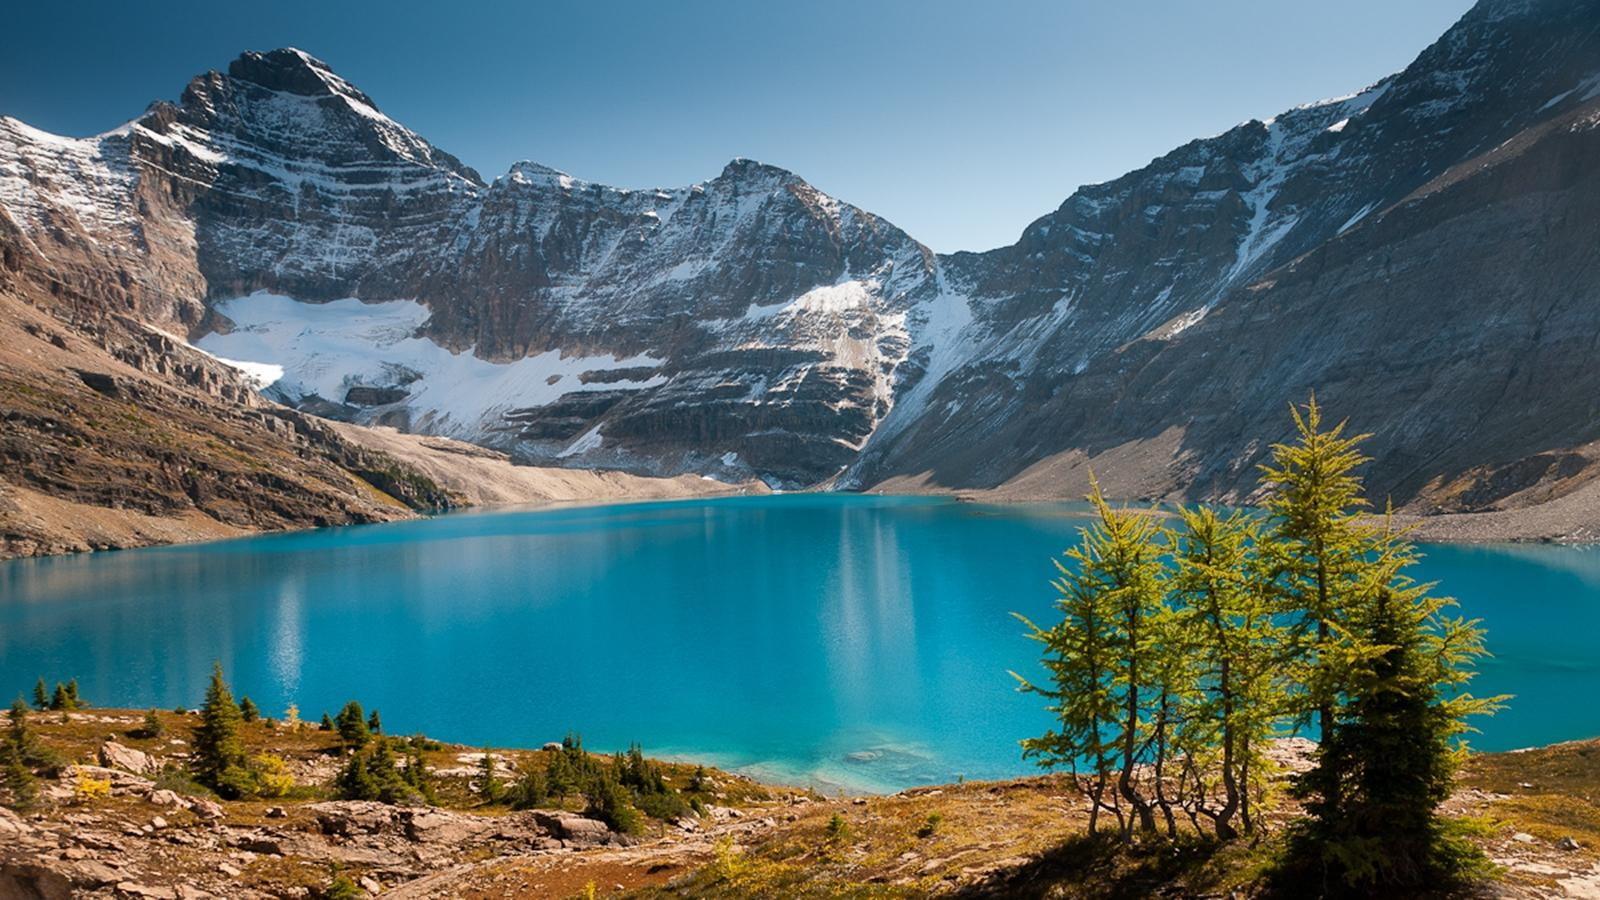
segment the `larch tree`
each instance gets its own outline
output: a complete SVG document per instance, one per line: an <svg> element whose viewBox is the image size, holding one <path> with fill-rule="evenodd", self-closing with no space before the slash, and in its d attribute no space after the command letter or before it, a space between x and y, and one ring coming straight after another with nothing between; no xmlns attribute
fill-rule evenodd
<svg viewBox="0 0 1600 900"><path fill-rule="evenodd" d="M1255 829L1251 805L1269 770L1263 751L1282 709L1285 686L1279 674L1283 632L1275 620L1271 593L1256 553L1260 535L1258 520L1242 511L1225 514L1203 507L1179 510L1181 527L1170 531L1176 570L1172 581L1177 629L1182 636L1178 650L1196 668L1180 741L1190 818L1207 817L1219 838L1227 839ZM1220 806L1212 798L1220 792Z"/></svg>
<svg viewBox="0 0 1600 900"><path fill-rule="evenodd" d="M1024 754L1044 766L1069 768L1089 803L1091 833L1103 811L1116 816L1122 839L1156 831L1157 813L1175 836L1177 811L1223 840L1261 830L1257 805L1274 770L1265 748L1273 734L1305 728L1320 740L1311 769L1290 782L1307 815L1294 826L1280 875L1307 875L1312 889L1388 893L1448 882L1479 871L1483 857L1437 809L1450 790L1469 716L1494 711L1505 698L1475 698L1466 689L1484 649L1482 628L1453 614L1453 603L1413 576L1419 555L1388 517L1371 519L1359 476L1361 436L1346 436L1344 423L1328 428L1315 399L1292 411L1298 440L1272 447L1272 464L1263 467L1266 514L1180 509L1176 526L1160 528L1151 514L1110 508L1096 485L1089 498L1097 514L1076 547L1055 562L1058 623L1045 628L1019 616L1043 648L1046 684L1019 679L1022 690L1045 696L1056 727L1022 743Z"/></svg>
<svg viewBox="0 0 1600 900"><path fill-rule="evenodd" d="M1345 435L1346 421L1324 429L1321 409L1313 394L1304 408L1290 407L1298 438L1292 443L1273 445L1271 463L1261 467L1262 482L1268 491L1265 507L1273 524L1262 549L1277 587L1281 611L1293 619L1291 638L1298 650L1289 657L1303 667L1296 680L1303 686L1298 713L1315 721L1321 739L1331 738L1335 724L1335 710L1341 688L1335 648L1346 612L1353 606L1371 541L1371 529L1362 522L1369 506L1354 470L1368 460L1357 448L1369 435Z"/></svg>
<svg viewBox="0 0 1600 900"><path fill-rule="evenodd" d="M1054 582L1063 621L1047 630L1020 616L1033 638L1045 646L1044 663L1053 683L1044 687L1016 674L1022 690L1046 696L1059 728L1023 742L1023 753L1046 766L1089 767L1088 783L1079 783L1091 805L1091 830L1097 827L1102 810L1115 815L1124 838L1137 826L1148 832L1156 828L1154 804L1135 783L1144 755L1147 735L1146 706L1154 697L1141 693L1155 674L1160 622L1165 609L1160 526L1154 517L1138 512L1112 509L1095 484L1089 497L1098 518L1083 530L1081 544L1066 553L1067 564L1056 561L1059 577Z"/></svg>

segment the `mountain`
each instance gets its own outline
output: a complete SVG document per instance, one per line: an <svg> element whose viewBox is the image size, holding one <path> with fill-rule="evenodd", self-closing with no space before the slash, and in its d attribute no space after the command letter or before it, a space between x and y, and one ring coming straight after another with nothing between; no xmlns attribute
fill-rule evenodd
<svg viewBox="0 0 1600 900"><path fill-rule="evenodd" d="M1373 434L1371 485L1422 512L1533 503L1572 492L1600 470L1588 349L1594 338L1600 155L1600 1L1483 0L1404 70L1346 98L1310 104L1188 144L1117 180L1080 189L1007 248L938 256L887 221L820 192L793 173L744 159L690 188L631 190L595 185L526 161L491 182L380 112L378 104L315 58L293 48L245 55L119 129L88 139L61 138L0 118L0 253L12 283L64 323L114 314L185 338L279 401L317 415L469 440L535 463L851 488L990 489L1009 496L1073 496L1093 468L1117 495L1248 500L1266 446L1246 436L1282 433L1284 405L1311 392Z"/></svg>
<svg viewBox="0 0 1600 900"><path fill-rule="evenodd" d="M1355 415L1354 428L1373 432L1369 484L1426 510L1484 508L1532 489L1541 498L1590 476L1596 438L1587 347L1597 330L1596 210L1600 208L1600 6L1591 2L1482 2L1404 70L1348 98L1312 104L1187 145L1118 180L1082 189L1006 249L941 258L941 277L971 299L979 320L964 336L965 356L927 395L928 413L888 420L851 475L861 485L900 475L943 485L1006 486L1019 494L1080 488L1089 464L1120 494L1247 500L1267 448L1252 436L1284 434L1285 406L1315 390L1330 409Z"/></svg>

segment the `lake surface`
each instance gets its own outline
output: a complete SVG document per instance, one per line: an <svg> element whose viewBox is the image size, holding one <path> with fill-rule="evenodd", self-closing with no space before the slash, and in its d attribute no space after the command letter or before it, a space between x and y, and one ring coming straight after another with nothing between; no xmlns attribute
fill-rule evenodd
<svg viewBox="0 0 1600 900"><path fill-rule="evenodd" d="M200 703L213 658L221 660L235 689L277 716L292 700L309 720L353 697L381 709L387 730L479 744L530 747L577 729L593 749L613 750L639 740L650 753L700 759L772 779L869 790L1036 772L1019 757L1016 742L1051 726L1038 698L1017 694L1007 669L1037 673L1037 650L1009 611L1052 622L1051 557L1072 544L1086 516L1082 504L991 506L934 498L791 494L771 497L455 514L428 520L274 535L215 543L0 563L0 693L77 676L84 696L96 704L141 707ZM1510 709L1481 723L1480 749L1506 749L1600 734L1600 548L1431 546L1424 572L1487 624L1492 652L1475 690L1518 694Z"/></svg>

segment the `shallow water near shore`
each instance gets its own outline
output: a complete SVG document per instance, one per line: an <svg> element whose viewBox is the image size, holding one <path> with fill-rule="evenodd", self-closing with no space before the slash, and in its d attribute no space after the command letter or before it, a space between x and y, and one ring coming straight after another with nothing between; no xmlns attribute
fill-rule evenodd
<svg viewBox="0 0 1600 900"><path fill-rule="evenodd" d="M1037 675L1037 648L1009 612L1053 622L1050 558L1071 545L1087 514L1084 504L989 505L932 497L803 494L533 510L480 511L394 524L318 530L184 546L0 563L0 691L30 690L36 678L79 678L82 694L96 705L167 708L200 703L212 659L220 659L236 689L276 716L292 701L311 720L353 698L380 709L388 730L480 745L535 746L575 729L593 749L614 750L639 740L650 754L695 759L776 781L843 790L891 790L915 784L1030 774L1016 743L1051 726L1038 698L1017 694L1007 669ZM1487 625L1492 652L1474 692L1517 694L1507 711L1478 723L1477 748L1501 750L1600 735L1600 547L1430 545L1422 573Z"/></svg>

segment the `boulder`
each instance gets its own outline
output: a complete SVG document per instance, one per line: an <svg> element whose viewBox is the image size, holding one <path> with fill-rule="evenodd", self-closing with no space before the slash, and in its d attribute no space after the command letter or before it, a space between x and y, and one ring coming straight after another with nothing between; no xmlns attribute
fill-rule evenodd
<svg viewBox="0 0 1600 900"><path fill-rule="evenodd" d="M559 837L569 845L582 846L592 846L614 842L615 835L603 821L567 812L537 810L532 813L537 824Z"/></svg>
<svg viewBox="0 0 1600 900"><path fill-rule="evenodd" d="M397 808L375 801L329 801L310 805L308 809L316 816L321 831L326 834L348 837L364 834L397 833L401 831Z"/></svg>
<svg viewBox="0 0 1600 900"><path fill-rule="evenodd" d="M98 756L102 766L120 769L139 775L147 775L156 774L161 768L160 762L150 755L144 752L113 741L106 741L100 748Z"/></svg>
<svg viewBox="0 0 1600 900"><path fill-rule="evenodd" d="M495 820L429 808L418 810L407 810L403 815L405 834L410 840L420 843L447 844L460 844L482 836L497 829L499 825Z"/></svg>
<svg viewBox="0 0 1600 900"><path fill-rule="evenodd" d="M151 791L147 798L149 802L157 806L170 807L181 807L185 806L184 798L173 791L165 789L157 789Z"/></svg>
<svg viewBox="0 0 1600 900"><path fill-rule="evenodd" d="M70 789L76 787L79 777L109 782L114 795L136 794L148 796L154 789L154 783L149 779L118 769L99 766L73 765L65 769L61 778L63 785Z"/></svg>
<svg viewBox="0 0 1600 900"><path fill-rule="evenodd" d="M204 820L217 820L225 817L226 813L219 803L203 798L191 797L185 799L185 807L198 817Z"/></svg>
<svg viewBox="0 0 1600 900"><path fill-rule="evenodd" d="M72 862L48 861L41 858L29 861L0 862L0 897L38 898L42 900L67 900L115 882L119 876L104 864L91 861Z"/></svg>

